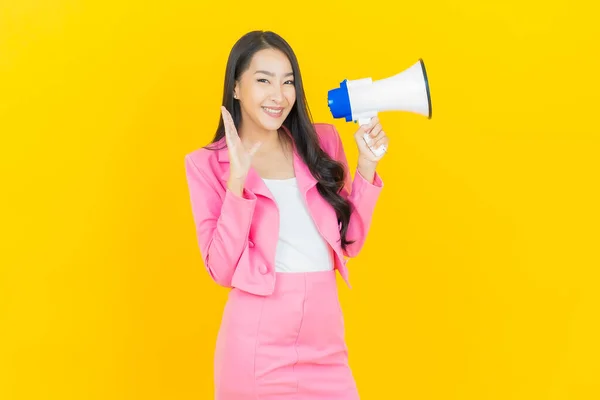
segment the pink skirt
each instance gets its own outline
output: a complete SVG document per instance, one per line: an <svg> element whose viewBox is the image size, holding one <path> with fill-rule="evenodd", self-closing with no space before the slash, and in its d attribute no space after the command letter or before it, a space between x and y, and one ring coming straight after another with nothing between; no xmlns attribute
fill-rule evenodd
<svg viewBox="0 0 600 400"><path fill-rule="evenodd" d="M344 323L338 296L335 271L300 273L277 273L275 292L270 296L257 296L235 288L231 290L224 311L216 346L214 370L216 400L359 400L354 378L348 364L348 356L344 336Z"/></svg>

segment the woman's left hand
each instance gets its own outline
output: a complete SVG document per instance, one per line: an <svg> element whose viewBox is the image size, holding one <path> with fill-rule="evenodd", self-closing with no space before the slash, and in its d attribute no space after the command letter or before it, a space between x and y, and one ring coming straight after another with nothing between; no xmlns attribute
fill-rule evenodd
<svg viewBox="0 0 600 400"><path fill-rule="evenodd" d="M374 116L371 120L369 124L363 125L356 131L354 136L358 146L359 152L359 159L358 161L359 165L364 164L372 166L376 166L379 161L385 156L389 142L389 138L383 130L378 118ZM384 154L377 156L371 151L370 147L377 150L380 146L384 146ZM365 141L364 134L368 132L370 140L368 145Z"/></svg>

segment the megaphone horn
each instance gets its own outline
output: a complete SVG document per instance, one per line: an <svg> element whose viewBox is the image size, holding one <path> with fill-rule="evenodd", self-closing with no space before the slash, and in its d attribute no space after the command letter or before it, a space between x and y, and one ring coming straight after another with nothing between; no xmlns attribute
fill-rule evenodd
<svg viewBox="0 0 600 400"><path fill-rule="evenodd" d="M393 76L381 80L373 81L370 77L353 80L345 80L340 83L340 87L328 91L328 105L333 118L345 118L348 122L352 121L357 122L361 125L366 124L381 111L402 111L415 113L431 119L432 113L430 90L426 69L423 60L420 60L407 69ZM377 157L385 152L384 148L371 149ZM369 145L370 137L365 134L365 140Z"/></svg>

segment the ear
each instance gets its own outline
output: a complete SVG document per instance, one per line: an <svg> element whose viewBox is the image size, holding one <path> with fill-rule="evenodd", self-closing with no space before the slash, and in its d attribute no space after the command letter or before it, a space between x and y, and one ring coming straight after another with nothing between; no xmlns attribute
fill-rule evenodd
<svg viewBox="0 0 600 400"><path fill-rule="evenodd" d="M239 84L236 80L235 86L234 84L233 98L235 99L239 99Z"/></svg>

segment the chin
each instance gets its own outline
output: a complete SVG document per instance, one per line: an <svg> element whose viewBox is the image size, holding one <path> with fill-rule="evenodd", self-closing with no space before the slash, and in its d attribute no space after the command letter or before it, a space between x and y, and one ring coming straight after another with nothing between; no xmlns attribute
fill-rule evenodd
<svg viewBox="0 0 600 400"><path fill-rule="evenodd" d="M282 125L283 124L283 120L279 121L270 121L267 123L261 123L262 126L265 130L274 131L278 130Z"/></svg>

